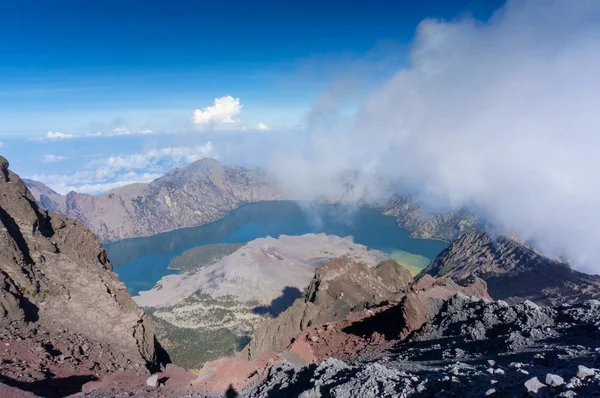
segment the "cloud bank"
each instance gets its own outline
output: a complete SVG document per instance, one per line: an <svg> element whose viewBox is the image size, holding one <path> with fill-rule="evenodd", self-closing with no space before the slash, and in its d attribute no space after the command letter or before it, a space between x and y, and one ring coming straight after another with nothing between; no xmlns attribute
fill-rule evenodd
<svg viewBox="0 0 600 398"><path fill-rule="evenodd" d="M443 211L469 205L505 232L515 232L523 239L530 239L548 255L564 255L586 270L600 272L600 183L597 177L600 173L600 89L600 2L589 0L575 1L509 1L486 23L465 19L451 22L425 20L419 26L410 50L409 63L372 93L352 117L331 120L336 101L328 101L326 110L318 101L309 119L308 137L289 150L277 152L272 159L272 168L291 189L307 197L346 192L350 182L354 187L353 196L375 199L392 187L411 194L419 204L433 211Z"/></svg>
<svg viewBox="0 0 600 398"><path fill-rule="evenodd" d="M168 171L176 167L181 167L205 157L217 157L213 145L210 141L203 145L176 147L168 147L149 150L142 153L129 154L104 158L91 161L82 167L82 169L71 175L51 174L34 174L31 179L43 182L58 193L65 194L71 191L92 194L100 194L117 187L137 182L149 182L161 176Z"/></svg>

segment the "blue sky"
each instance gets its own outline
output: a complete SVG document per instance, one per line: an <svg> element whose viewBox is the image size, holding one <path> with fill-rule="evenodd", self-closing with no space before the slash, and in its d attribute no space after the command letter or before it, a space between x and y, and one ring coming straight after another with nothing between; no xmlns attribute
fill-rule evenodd
<svg viewBox="0 0 600 398"><path fill-rule="evenodd" d="M407 64L408 49L419 22L428 17L450 20L468 16L485 21L503 2L490 0L438 1L226 1L59 1L0 0L0 152L10 160L14 170L22 175L37 178L60 191L79 190L97 194L131 181L148 181L169 169L203 156L215 156L228 163L260 164L263 152L285 137L300 139L313 101L339 81L354 82L346 105L351 110L369 90Z"/></svg>

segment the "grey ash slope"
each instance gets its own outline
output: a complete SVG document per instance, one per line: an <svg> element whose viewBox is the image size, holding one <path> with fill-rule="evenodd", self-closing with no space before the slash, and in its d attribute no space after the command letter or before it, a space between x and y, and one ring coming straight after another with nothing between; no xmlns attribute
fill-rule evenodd
<svg viewBox="0 0 600 398"><path fill-rule="evenodd" d="M42 207L74 218L84 223L104 242L133 237L147 236L178 228L200 225L214 221L222 217L230 211L245 203L281 199L282 194L260 169L231 166L225 166L213 159L206 158L193 163L186 167L174 170L147 184L133 184L115 189L104 195L96 196L71 192L66 195L60 195L38 182L26 180L28 186Z"/></svg>
<svg viewBox="0 0 600 398"><path fill-rule="evenodd" d="M495 299L503 299L513 303L527 299L539 304L552 305L577 302L585 299L600 298L600 276L586 274L573 269L568 265L546 257L540 254L533 249L514 240L501 236L494 238L483 232L468 232L463 235L442 252L420 275L429 274L433 276L447 276L460 283L476 276L486 281L490 295Z"/></svg>

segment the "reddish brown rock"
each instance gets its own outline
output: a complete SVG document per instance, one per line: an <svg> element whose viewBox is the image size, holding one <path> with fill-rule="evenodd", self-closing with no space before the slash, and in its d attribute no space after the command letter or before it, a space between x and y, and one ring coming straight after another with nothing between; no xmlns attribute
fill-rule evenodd
<svg viewBox="0 0 600 398"><path fill-rule="evenodd" d="M18 175L8 169L8 161L0 156L0 339L4 345L0 353L0 376L15 383L32 383L31 388L60 388L59 379L74 378L70 385L79 387L86 381L120 369L143 373L159 367L164 358L155 338L153 330L142 311L131 298L124 285L113 271L105 252L94 235L80 223L57 214L49 213L39 208L34 198ZM67 390L72 394L78 390Z"/></svg>

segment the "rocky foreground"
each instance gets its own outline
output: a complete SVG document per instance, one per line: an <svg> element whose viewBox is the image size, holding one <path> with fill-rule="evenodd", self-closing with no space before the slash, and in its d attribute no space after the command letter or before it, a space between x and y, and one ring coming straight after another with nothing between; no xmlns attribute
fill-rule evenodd
<svg viewBox="0 0 600 398"><path fill-rule="evenodd" d="M312 397L332 396L337 397L455 396L460 397L500 396L504 397L537 396L585 397L600 395L599 346L600 302L591 300L575 306L565 306L553 309L540 307L531 302L511 306L504 302L491 302L458 294L446 301L437 315L405 341L397 343L385 352L365 356L353 361L330 358L319 363L303 366L288 362L279 363L270 368L264 380L244 391L242 396L253 397L293 396Z"/></svg>
<svg viewBox="0 0 600 398"><path fill-rule="evenodd" d="M157 370L168 358L156 340L152 326L143 312L130 297L124 285L112 271L112 266L94 235L77 221L40 209L20 177L8 169L8 161L0 156L0 348L0 382L40 393L49 393L63 396L67 393L79 391L84 383L119 370L142 374Z"/></svg>

